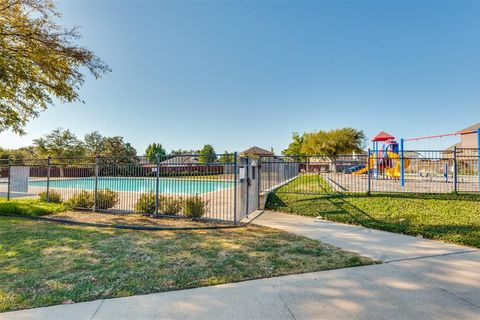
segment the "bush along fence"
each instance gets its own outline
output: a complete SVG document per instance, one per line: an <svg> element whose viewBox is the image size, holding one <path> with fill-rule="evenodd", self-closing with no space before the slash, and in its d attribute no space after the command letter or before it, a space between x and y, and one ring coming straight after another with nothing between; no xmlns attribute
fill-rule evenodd
<svg viewBox="0 0 480 320"><path fill-rule="evenodd" d="M345 192L402 192L423 193L480 192L480 172L479 149L454 148L446 150L402 150L393 153L386 150L372 150L359 154L329 156L273 156L256 158L240 157L237 153L221 155L174 155L153 157L126 157L62 158L7 160L0 160L0 197L9 198L39 198L48 202L64 202L69 208L124 213L141 213L160 216L201 218L237 222L259 208L261 196L272 191L305 194L319 194Z"/></svg>

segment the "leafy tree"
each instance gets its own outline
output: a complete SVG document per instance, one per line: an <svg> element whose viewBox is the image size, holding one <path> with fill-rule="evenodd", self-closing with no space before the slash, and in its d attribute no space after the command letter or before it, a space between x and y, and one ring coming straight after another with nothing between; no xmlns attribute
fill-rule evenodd
<svg viewBox="0 0 480 320"><path fill-rule="evenodd" d="M0 159L9 159L11 156L10 150L6 150L6 149L0 147Z"/></svg>
<svg viewBox="0 0 480 320"><path fill-rule="evenodd" d="M105 137L103 137L98 131L94 131L84 136L84 145L86 156L88 156L92 157L101 155L103 153L105 146Z"/></svg>
<svg viewBox="0 0 480 320"><path fill-rule="evenodd" d="M366 138L363 131L352 128L342 128L326 131L320 131L304 134L301 150L301 154L314 155L322 155L331 158L334 162L338 156L342 154L347 154L356 151L361 151L364 147Z"/></svg>
<svg viewBox="0 0 480 320"><path fill-rule="evenodd" d="M22 134L27 121L35 117L51 103L53 96L62 102L80 101L78 90L84 82L84 76L81 69L86 69L97 79L110 70L108 66L103 62L91 51L74 43L80 36L77 28L64 28L56 23L60 16L51 0L0 0L0 132L10 129L14 132Z"/></svg>
<svg viewBox="0 0 480 320"><path fill-rule="evenodd" d="M122 159L122 162L128 161L131 162L137 159L136 158L137 152L130 143L124 142L123 137L117 136L112 137L108 137L104 138L104 146L102 151L101 156L106 157L116 157Z"/></svg>
<svg viewBox="0 0 480 320"><path fill-rule="evenodd" d="M52 157L55 164L60 166L60 176L64 177L64 168L70 160L66 159L57 159L60 158L70 158L84 156L84 150L82 142L69 130L64 130L60 128L53 130L51 133L47 134L43 137L33 140L33 144L35 149L35 153L41 157Z"/></svg>
<svg viewBox="0 0 480 320"><path fill-rule="evenodd" d="M100 175L121 176L128 176L136 174L141 170L138 161L136 150L128 142L124 142L123 137L117 136L112 137L105 137L104 142L103 149L100 155Z"/></svg>
<svg viewBox="0 0 480 320"><path fill-rule="evenodd" d="M293 132L292 137L292 141L289 145L287 149L283 150L282 153L285 156L291 156L300 157L304 156L303 152L302 151L302 147L304 142L304 138L305 134L301 135L297 132Z"/></svg>
<svg viewBox="0 0 480 320"><path fill-rule="evenodd" d="M234 155L229 153L227 152L229 151L225 151L224 154L220 155L219 160L220 163L233 163L234 161Z"/></svg>
<svg viewBox="0 0 480 320"><path fill-rule="evenodd" d="M58 128L59 129L54 129L51 133L47 134L43 137L33 140L33 145L35 149L36 154L42 157L64 158L81 156L84 154L84 150L82 142L69 130L65 130Z"/></svg>
<svg viewBox="0 0 480 320"><path fill-rule="evenodd" d="M166 155L166 151L160 143L151 143L153 144L149 144L145 151L145 155L149 160L150 162L155 163L157 160L157 155L161 157L165 157Z"/></svg>
<svg viewBox="0 0 480 320"><path fill-rule="evenodd" d="M206 144L199 152L199 162L205 164L212 163L216 161L217 159L217 157L214 149L212 145L208 144Z"/></svg>
<svg viewBox="0 0 480 320"><path fill-rule="evenodd" d="M34 149L33 145L28 147L22 147L18 149L9 149L11 150L0 148L0 159L9 159L16 160L27 159L31 159L35 157Z"/></svg>

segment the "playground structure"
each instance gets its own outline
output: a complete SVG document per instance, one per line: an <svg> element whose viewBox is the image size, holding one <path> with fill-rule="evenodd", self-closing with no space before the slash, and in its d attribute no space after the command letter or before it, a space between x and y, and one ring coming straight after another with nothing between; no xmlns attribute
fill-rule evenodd
<svg viewBox="0 0 480 320"><path fill-rule="evenodd" d="M368 150L368 154L365 166L352 172L352 175L357 175L367 174L369 179L380 180L378 179L398 180L402 189L405 185L405 173L411 164L411 160L406 153L404 146L406 142L438 138L468 134L476 134L477 138L477 148L469 150L462 150L455 147L451 150L453 155L450 159L442 159L447 161L443 165L443 174L444 182L448 183L450 171L452 172L452 182L456 188L459 176L459 170L462 169L461 163L458 163L457 159L463 159L458 154L466 151L470 151L469 159L471 163L476 162L476 182L478 186L478 191L480 191L480 129L475 130L461 131L452 133L405 139L400 139L400 143L395 142L395 137L383 131L376 135L372 140L373 148ZM422 173L418 172L421 178Z"/></svg>
<svg viewBox="0 0 480 320"><path fill-rule="evenodd" d="M382 131L372 139L374 152L369 152L366 167L351 173L354 175L364 174L370 171L372 171L375 178L377 179L384 173L388 178L400 179L402 168L406 169L410 164L410 159L403 159L399 151L399 146L394 137L387 133ZM379 149L379 142L383 142L383 146Z"/></svg>

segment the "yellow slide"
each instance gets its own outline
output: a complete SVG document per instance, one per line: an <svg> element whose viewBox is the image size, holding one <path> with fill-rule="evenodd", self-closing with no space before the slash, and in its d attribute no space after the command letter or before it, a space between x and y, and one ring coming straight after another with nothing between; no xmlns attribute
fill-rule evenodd
<svg viewBox="0 0 480 320"><path fill-rule="evenodd" d="M367 173L368 169L368 165L367 163L366 167L351 173L354 175L358 175L362 174ZM370 168L373 168L374 164L374 156L370 156L369 158L370 164Z"/></svg>
<svg viewBox="0 0 480 320"><path fill-rule="evenodd" d="M400 154L389 151L387 151L387 156L391 159L397 160L395 162L395 166L385 168L385 173L386 171L387 176L394 178L400 178L401 176L401 167ZM403 162L404 166L404 170L406 170L410 164L410 160L408 159L404 159Z"/></svg>
<svg viewBox="0 0 480 320"><path fill-rule="evenodd" d="M351 173L354 175L358 175L366 173L368 170L368 168L364 167L366 168L363 168L354 172Z"/></svg>
<svg viewBox="0 0 480 320"><path fill-rule="evenodd" d="M395 153L387 150L387 154L390 159L396 160L394 166L388 167L384 169L387 176L393 178L400 178L401 174L400 155L399 153ZM367 163L366 167L352 173L354 175L358 175L362 174L367 173L368 169L368 165ZM369 166L372 170L374 167L374 155L373 155L369 157L370 164ZM410 165L410 161L409 159L405 159L403 160L404 166L404 171Z"/></svg>

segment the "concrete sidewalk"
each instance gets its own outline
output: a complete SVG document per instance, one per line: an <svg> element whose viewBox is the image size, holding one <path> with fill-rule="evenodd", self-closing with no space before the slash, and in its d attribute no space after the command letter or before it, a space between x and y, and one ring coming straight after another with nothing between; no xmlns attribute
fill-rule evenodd
<svg viewBox="0 0 480 320"><path fill-rule="evenodd" d="M343 249L355 252L368 257L385 262L400 260L420 258L466 252L478 252L480 249L450 244L442 242L425 239L421 237L414 237L356 226L315 219L310 217L301 216L275 212L266 211L254 218L251 222L260 225L279 229L335 245Z"/></svg>
<svg viewBox="0 0 480 320"><path fill-rule="evenodd" d="M367 229L326 222L319 222L309 218L267 212L256 219L255 223L279 228L342 246L346 249L359 252L368 256L388 262L384 264L264 279L195 289L65 305L0 314L0 320L27 319L63 319L95 320L148 319L386 319L480 319L480 251L475 249Z"/></svg>

